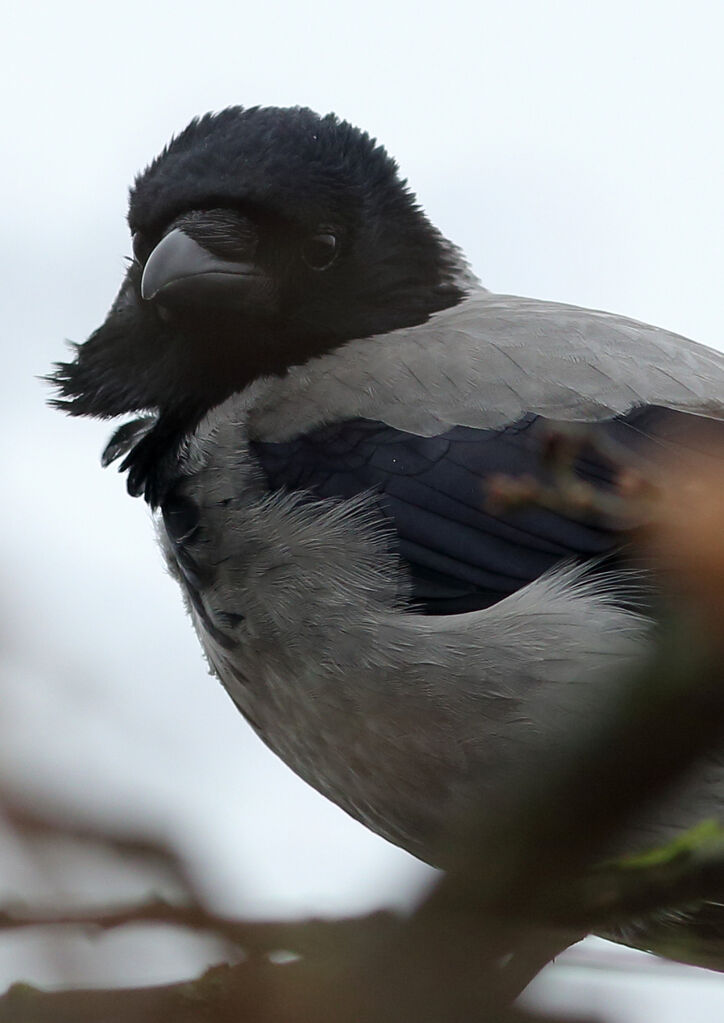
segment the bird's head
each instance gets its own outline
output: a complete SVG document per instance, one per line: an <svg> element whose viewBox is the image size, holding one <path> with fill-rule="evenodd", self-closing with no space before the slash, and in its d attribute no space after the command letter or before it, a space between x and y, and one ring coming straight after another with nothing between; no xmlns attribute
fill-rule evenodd
<svg viewBox="0 0 724 1023"><path fill-rule="evenodd" d="M281 373L347 341L421 323L436 311L461 301L471 280L459 251L431 225L398 174L396 164L374 139L333 115L322 117L305 108L232 108L192 121L137 178L130 194L129 219L134 257L106 321L76 350L73 362L58 364L52 378L59 392L55 403L69 414L110 417L136 410L149 410L178 424L192 426L205 411L260 376Z"/></svg>

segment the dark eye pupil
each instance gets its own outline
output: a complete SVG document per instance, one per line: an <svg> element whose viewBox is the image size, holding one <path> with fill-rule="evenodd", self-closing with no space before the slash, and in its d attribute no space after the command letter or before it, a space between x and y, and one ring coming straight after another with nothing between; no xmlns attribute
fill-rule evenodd
<svg viewBox="0 0 724 1023"><path fill-rule="evenodd" d="M303 249L303 259L311 269L322 270L327 268L335 258L337 243L335 236L329 233L320 233L306 240Z"/></svg>

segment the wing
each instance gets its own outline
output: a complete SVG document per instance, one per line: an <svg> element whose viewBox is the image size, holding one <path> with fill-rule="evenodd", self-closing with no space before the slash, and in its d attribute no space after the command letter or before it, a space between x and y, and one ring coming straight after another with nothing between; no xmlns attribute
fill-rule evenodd
<svg viewBox="0 0 724 1023"><path fill-rule="evenodd" d="M253 450L272 488L307 489L318 495L342 497L374 489L397 537L399 552L411 569L415 600L425 610L435 613L465 611L488 606L566 558L600 558L618 547L620 537L609 522L564 517L541 509L505 516L493 516L485 509L485 484L493 474L545 474L542 454L545 421L577 421L634 451L685 443L692 426L707 417L724 421L724 355L676 335L620 316L555 303L476 292L458 306L436 314L424 325L356 341L261 384L250 400L248 421ZM582 478L607 480L611 468L592 452L577 465Z"/></svg>
<svg viewBox="0 0 724 1023"><path fill-rule="evenodd" d="M367 490L379 493L379 505L391 526L398 553L410 571L413 605L428 614L457 613L485 608L532 581L562 560L602 559L620 547L622 536L614 523L592 515L568 516L538 506L496 515L489 509L487 486L495 474L552 481L545 453L552 423L531 413L499 431L456 426L435 437L424 437L372 421L353 419L322 427L287 442L252 442L251 448L272 489L307 490L314 496L348 498ZM574 467L581 478L607 488L613 482L613 465L601 452L604 446L644 457L667 448L684 450L703 445L703 424L724 443L724 423L649 405L586 427L587 442Z"/></svg>

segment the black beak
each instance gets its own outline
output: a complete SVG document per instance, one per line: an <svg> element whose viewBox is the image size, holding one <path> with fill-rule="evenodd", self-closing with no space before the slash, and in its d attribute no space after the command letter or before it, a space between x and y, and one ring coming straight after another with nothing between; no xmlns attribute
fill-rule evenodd
<svg viewBox="0 0 724 1023"><path fill-rule="evenodd" d="M271 278L252 261L236 262L215 255L193 239L180 228L173 228L154 248L146 262L141 281L141 295L144 300L157 301L163 305L193 305L209 301L224 305L243 306L250 310L262 311L273 308L275 291Z"/></svg>

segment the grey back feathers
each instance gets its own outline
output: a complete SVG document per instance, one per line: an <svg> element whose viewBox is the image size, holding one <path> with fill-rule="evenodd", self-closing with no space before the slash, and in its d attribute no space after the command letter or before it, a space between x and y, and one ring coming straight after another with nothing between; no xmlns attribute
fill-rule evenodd
<svg viewBox="0 0 724 1023"><path fill-rule="evenodd" d="M423 325L379 337L354 341L324 357L291 369L286 378L260 382L250 424L254 436L278 441L321 424L355 416L381 420L402 430L433 436L455 425L485 428L501 427L531 412L553 419L591 421L626 412L636 405L657 404L702 415L724 417L724 355L669 332L610 313L513 296L499 296L480 289L475 291L458 306L436 313Z"/></svg>

